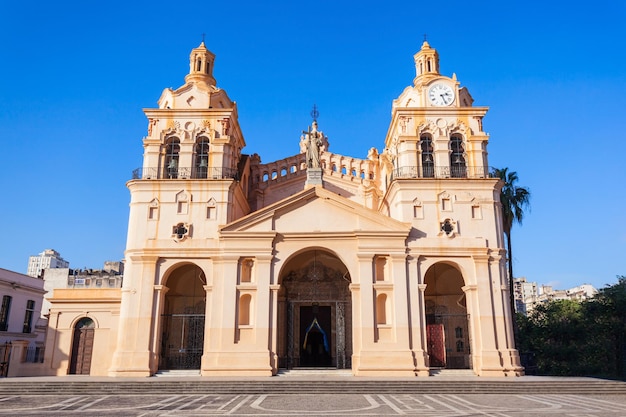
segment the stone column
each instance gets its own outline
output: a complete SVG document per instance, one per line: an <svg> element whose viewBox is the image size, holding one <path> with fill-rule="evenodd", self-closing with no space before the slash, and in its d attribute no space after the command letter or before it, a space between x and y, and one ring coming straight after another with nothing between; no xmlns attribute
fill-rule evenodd
<svg viewBox="0 0 626 417"><path fill-rule="evenodd" d="M472 301L476 300L476 304L472 303L471 316L478 315L479 331L482 346L480 352L480 368L475 370L479 376L503 376L504 373L502 353L500 349L500 342L504 342L505 338L505 334L499 335L497 330L503 330L502 324L505 318L502 314L502 310L498 311L494 303L498 303L498 298L500 298L500 281L496 282L496 278L491 275L488 264L489 258L487 255L475 255L473 257L477 281L476 294L472 299ZM474 331L475 336L478 332Z"/></svg>
<svg viewBox="0 0 626 417"><path fill-rule="evenodd" d="M155 297L154 318L152 324L153 327L150 351L152 352L151 364L150 368L152 373L158 372L160 351L160 343L162 331L162 319L164 299L165 295L169 290L169 288L163 285L154 285Z"/></svg>
<svg viewBox="0 0 626 417"><path fill-rule="evenodd" d="M280 288L279 284L270 285L270 301L271 311L270 309L271 323L269 332L270 356L270 364L272 368L272 374L276 375L279 369L278 358L278 313L279 315L278 306L278 292Z"/></svg>
<svg viewBox="0 0 626 417"><path fill-rule="evenodd" d="M131 256L125 270L125 278L122 290L122 297L120 310L119 329L116 349L112 359L112 364L109 372L109 376L147 377L151 375L150 363L151 355L150 333L152 328L154 291L153 284L155 280L157 256Z"/></svg>

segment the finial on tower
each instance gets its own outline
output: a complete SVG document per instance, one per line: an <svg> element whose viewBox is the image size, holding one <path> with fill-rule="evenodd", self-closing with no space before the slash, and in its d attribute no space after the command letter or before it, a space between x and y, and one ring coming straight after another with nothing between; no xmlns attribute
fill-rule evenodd
<svg viewBox="0 0 626 417"><path fill-rule="evenodd" d="M315 103L313 106L313 108L310 114L314 121L316 122L318 117L319 117L319 112Z"/></svg>
<svg viewBox="0 0 626 417"><path fill-rule="evenodd" d="M205 35L207 34L203 33L202 34L202 41L203 45L205 41Z"/></svg>

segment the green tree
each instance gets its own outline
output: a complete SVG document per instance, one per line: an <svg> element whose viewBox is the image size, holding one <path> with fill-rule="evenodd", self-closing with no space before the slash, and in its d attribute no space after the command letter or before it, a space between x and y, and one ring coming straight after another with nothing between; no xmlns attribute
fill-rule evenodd
<svg viewBox="0 0 626 417"><path fill-rule="evenodd" d="M516 185L519 177L515 171L508 172L508 168L494 168L492 172L492 177L499 178L504 182L500 194L500 199L502 207L503 225L503 230L506 237L508 260L509 283L511 314L515 314L515 302L514 295L512 255L511 232L514 223L522 224L525 209L530 207L530 191L526 188Z"/></svg>
<svg viewBox="0 0 626 417"><path fill-rule="evenodd" d="M626 276L618 276L618 283L604 287L593 299L582 302L571 300L558 300L540 304L526 317L518 314L519 338L518 346L521 352L533 352L539 374L579 376L594 376L626 379Z"/></svg>
<svg viewBox="0 0 626 417"><path fill-rule="evenodd" d="M626 379L626 276L617 276L619 283L601 288L595 297L586 303L586 316L588 320L590 333L598 343L596 354L602 365L602 375Z"/></svg>

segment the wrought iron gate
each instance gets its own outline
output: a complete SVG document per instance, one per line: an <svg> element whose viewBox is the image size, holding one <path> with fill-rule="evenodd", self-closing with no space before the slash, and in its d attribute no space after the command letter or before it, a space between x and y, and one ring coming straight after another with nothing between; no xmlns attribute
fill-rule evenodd
<svg viewBox="0 0 626 417"><path fill-rule="evenodd" d="M203 350L205 314L167 314L162 316L163 325L161 353L159 369L179 370L186 369L200 369Z"/></svg>
<svg viewBox="0 0 626 417"><path fill-rule="evenodd" d="M431 367L441 367L449 369L471 369L472 365L471 361L470 348L471 341L469 327L469 322L470 316L467 314L426 314L427 328L427 333L428 353L430 357Z"/></svg>

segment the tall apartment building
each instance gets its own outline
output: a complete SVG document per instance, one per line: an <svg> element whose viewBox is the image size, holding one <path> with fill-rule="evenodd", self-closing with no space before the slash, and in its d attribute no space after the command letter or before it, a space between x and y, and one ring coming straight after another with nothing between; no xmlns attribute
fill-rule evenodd
<svg viewBox="0 0 626 417"><path fill-rule="evenodd" d="M524 276L520 278L514 278L514 288L515 308L516 312L526 315L527 313L527 306L526 308L528 302L534 302L538 295L537 282L528 282Z"/></svg>
<svg viewBox="0 0 626 417"><path fill-rule="evenodd" d="M27 275L34 277L40 277L43 269L50 268L69 268L69 262L63 259L59 253L52 249L46 249L38 255L29 257Z"/></svg>

